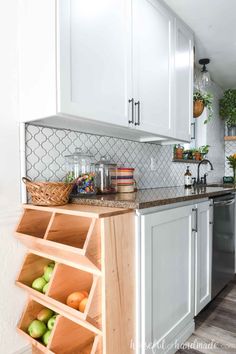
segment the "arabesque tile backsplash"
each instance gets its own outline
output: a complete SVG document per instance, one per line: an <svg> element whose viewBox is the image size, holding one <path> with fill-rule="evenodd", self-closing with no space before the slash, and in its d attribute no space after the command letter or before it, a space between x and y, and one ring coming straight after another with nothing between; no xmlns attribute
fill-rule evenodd
<svg viewBox="0 0 236 354"><path fill-rule="evenodd" d="M54 181L63 180L66 173L65 166L65 155L73 153L76 147L88 149L98 162L102 155L117 163L126 167L131 166L135 168L135 177L138 189L183 185L183 176L188 165L184 163L172 163L173 145L168 145L162 146L150 143L142 143L109 137L82 133L74 131L43 127L26 124L26 166L27 176L34 180L50 180ZM196 176L197 164L191 164L190 169L195 177ZM203 166L202 172L206 172L207 167Z"/></svg>

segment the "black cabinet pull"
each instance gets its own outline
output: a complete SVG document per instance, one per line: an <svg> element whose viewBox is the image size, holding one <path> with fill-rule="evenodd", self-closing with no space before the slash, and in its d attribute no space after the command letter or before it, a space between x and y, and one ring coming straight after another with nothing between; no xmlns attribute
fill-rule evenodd
<svg viewBox="0 0 236 354"><path fill-rule="evenodd" d="M192 228L193 233L194 232L198 232L198 212L197 208L193 208L192 211L193 212L197 213L195 215L195 228Z"/></svg>
<svg viewBox="0 0 236 354"><path fill-rule="evenodd" d="M128 102L131 103L131 120L127 121L129 122L127 123L134 124L134 98L131 99L130 98Z"/></svg>
<svg viewBox="0 0 236 354"><path fill-rule="evenodd" d="M138 102L135 102L135 106L137 106L138 115L138 119L136 123L135 121L135 126L140 126L140 101L136 101Z"/></svg>
<svg viewBox="0 0 236 354"><path fill-rule="evenodd" d="M192 125L190 126L193 126L193 136L191 136L191 140L197 139L196 138L196 123L195 122L190 124Z"/></svg>

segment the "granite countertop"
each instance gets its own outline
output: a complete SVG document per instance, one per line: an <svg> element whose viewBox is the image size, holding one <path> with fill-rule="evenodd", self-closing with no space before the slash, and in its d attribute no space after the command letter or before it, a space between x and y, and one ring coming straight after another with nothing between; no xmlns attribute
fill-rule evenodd
<svg viewBox="0 0 236 354"><path fill-rule="evenodd" d="M171 187L139 190L133 193L121 193L106 195L96 195L88 197L72 197L71 202L76 204L89 205L112 207L126 208L135 209L141 209L163 205L171 204L184 201L193 200L217 196L225 194L225 193L235 191L235 187L231 185L210 185L208 186L203 186L189 189L185 189L184 186L176 187Z"/></svg>

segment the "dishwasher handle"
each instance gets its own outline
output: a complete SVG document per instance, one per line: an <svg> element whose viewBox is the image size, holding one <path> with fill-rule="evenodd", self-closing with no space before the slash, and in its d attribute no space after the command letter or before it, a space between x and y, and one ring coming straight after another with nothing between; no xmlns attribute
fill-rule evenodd
<svg viewBox="0 0 236 354"><path fill-rule="evenodd" d="M222 201L214 202L214 206L220 207L229 206L235 204L235 199L231 199L233 200Z"/></svg>

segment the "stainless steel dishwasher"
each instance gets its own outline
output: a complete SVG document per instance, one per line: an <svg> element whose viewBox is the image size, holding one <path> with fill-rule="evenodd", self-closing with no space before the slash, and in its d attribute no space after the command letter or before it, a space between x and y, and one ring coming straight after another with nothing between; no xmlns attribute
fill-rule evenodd
<svg viewBox="0 0 236 354"><path fill-rule="evenodd" d="M213 199L214 206L213 229L213 246L212 269L212 299L216 296L233 277L235 272L235 195L233 193L222 196Z"/></svg>

